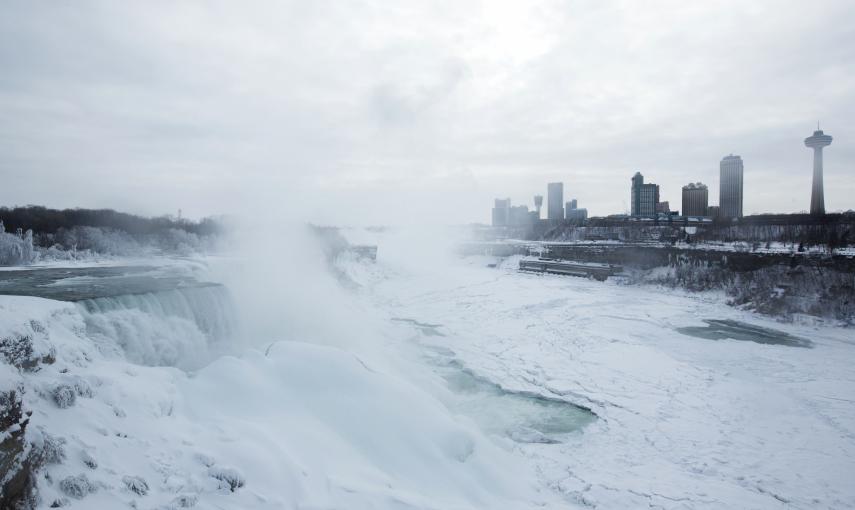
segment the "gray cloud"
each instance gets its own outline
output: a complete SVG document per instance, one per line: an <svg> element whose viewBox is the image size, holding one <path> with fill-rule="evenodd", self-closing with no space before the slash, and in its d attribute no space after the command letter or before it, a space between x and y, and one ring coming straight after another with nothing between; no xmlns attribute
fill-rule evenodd
<svg viewBox="0 0 855 510"><path fill-rule="evenodd" d="M487 221L493 195L527 202L551 180L565 180L568 192L597 215L624 210L630 177L637 169L662 186L663 199L679 202L679 187L692 180L709 183L716 198L718 160L730 151L742 155L746 165L746 211L797 211L807 208L811 153L801 145L819 119L835 139L826 156L826 201L829 209L853 209L855 141L855 16L849 2L727 2L706 3L666 1L560 2L260 2L244 5L228 2L65 3L6 2L0 21L0 203L112 207L156 214L181 208L194 215L229 212L268 203L319 222L381 222L414 216L423 221Z"/></svg>

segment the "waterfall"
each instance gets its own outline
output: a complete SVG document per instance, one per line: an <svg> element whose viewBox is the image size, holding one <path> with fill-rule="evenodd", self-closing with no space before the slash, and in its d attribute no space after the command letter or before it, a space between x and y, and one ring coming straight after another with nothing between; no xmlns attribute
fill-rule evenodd
<svg viewBox="0 0 855 510"><path fill-rule="evenodd" d="M178 288L173 290L80 300L76 304L84 319L87 333L105 353L122 355L131 362L151 366L174 366L185 369L198 368L206 364L215 356L227 350L236 326L235 306L227 289L219 284Z"/></svg>

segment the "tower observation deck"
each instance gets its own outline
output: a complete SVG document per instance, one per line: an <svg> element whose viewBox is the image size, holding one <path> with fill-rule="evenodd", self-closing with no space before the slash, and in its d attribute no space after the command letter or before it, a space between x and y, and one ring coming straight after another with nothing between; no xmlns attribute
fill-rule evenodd
<svg viewBox="0 0 855 510"><path fill-rule="evenodd" d="M804 142L806 146L814 150L812 187L810 213L813 215L821 215L825 214L823 175L823 153L822 149L832 143L832 137L823 133L823 131L818 129L810 137L806 138Z"/></svg>

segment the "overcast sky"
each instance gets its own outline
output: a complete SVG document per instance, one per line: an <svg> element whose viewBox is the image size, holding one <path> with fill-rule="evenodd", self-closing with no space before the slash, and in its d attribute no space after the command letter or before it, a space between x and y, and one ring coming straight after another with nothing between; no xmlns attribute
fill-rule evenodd
<svg viewBox="0 0 855 510"><path fill-rule="evenodd" d="M488 222L494 196L526 204L551 181L564 181L566 199L574 197L595 216L623 212L628 206L631 175L638 170L661 187L661 198L680 208L680 186L697 180L711 185L710 203L718 201L718 163L728 152L741 155L745 163L745 212L793 212L809 208L812 154L803 144L818 122L835 140L825 151L825 199L828 210L855 209L855 12L852 1L474 1L401 2L397 1L47 2L3 1L0 26L0 205L40 204L55 207L108 207L150 215L183 212L190 217L269 209L325 223Z"/></svg>

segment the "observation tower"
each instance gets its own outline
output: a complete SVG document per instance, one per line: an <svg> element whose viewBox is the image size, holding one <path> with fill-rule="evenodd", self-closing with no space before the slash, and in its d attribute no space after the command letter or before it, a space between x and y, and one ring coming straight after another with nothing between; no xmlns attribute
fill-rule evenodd
<svg viewBox="0 0 855 510"><path fill-rule="evenodd" d="M823 215L825 212L823 178L823 148L832 143L832 136L824 134L822 130L817 129L812 136L806 138L804 142L806 146L814 150L813 163L813 173L810 214L814 215Z"/></svg>

